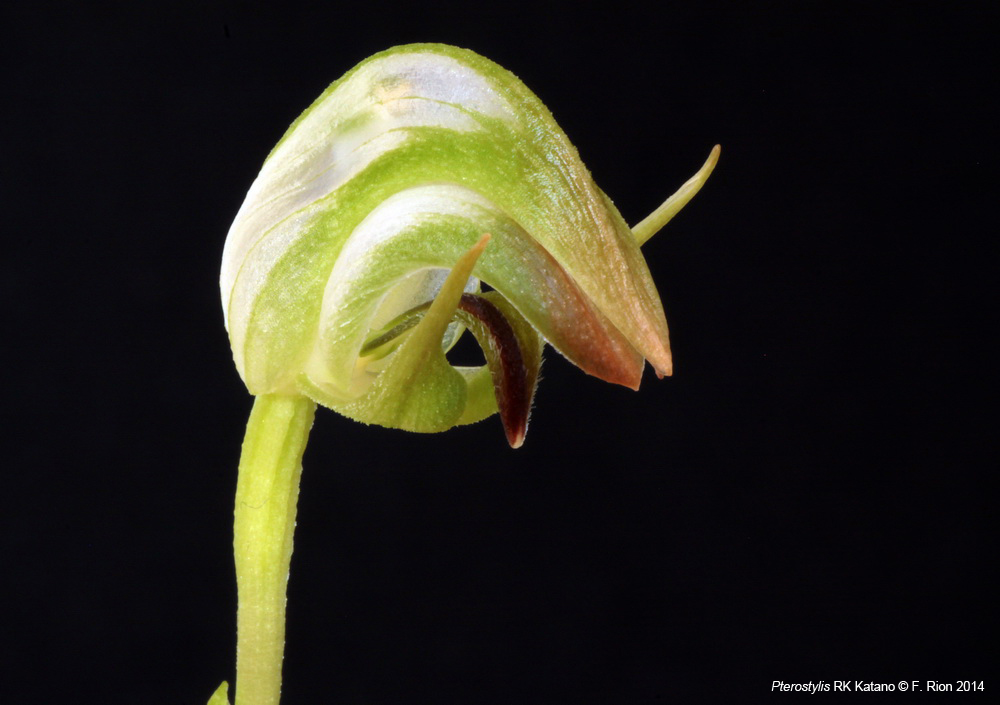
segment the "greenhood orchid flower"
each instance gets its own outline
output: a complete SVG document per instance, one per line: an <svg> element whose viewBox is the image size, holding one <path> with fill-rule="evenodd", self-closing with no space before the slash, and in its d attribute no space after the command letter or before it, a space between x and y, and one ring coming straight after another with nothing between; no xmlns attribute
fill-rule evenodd
<svg viewBox="0 0 1000 705"><path fill-rule="evenodd" d="M471 52L444 45L400 46L367 59L331 86L295 122L267 158L228 234L221 276L222 301L236 364L251 394L301 394L358 421L421 432L435 432L482 419L500 409L511 445L522 442L544 340L584 371L605 380L638 389L645 358L660 376L672 373L668 331L663 309L635 234L596 184L545 106L513 74ZM446 275L486 232L492 237L473 265L462 296L429 329L448 323L443 336L417 335L415 328L429 301L439 294ZM444 353L468 327L484 350L488 365L478 368L452 367ZM714 164L715 152L694 185L699 188ZM480 294L480 281L494 291Z"/></svg>
<svg viewBox="0 0 1000 705"><path fill-rule="evenodd" d="M523 442L545 342L589 375L637 389L647 360L660 377L671 374L672 364L664 310L640 247L695 195L716 165L718 146L699 172L650 216L632 229L592 179L574 148L540 100L512 74L475 53L446 45L418 44L393 48L367 59L336 81L296 120L269 155L237 215L226 240L220 282L225 320L237 368L249 391L258 398L245 443L241 474L270 452L261 437L265 416L300 440L270 453L296 478L314 402L361 422L419 432L437 432L483 419L499 411L511 447ZM485 366L452 366L446 353L469 330L484 351ZM253 577L240 582L240 658L254 649L244 644L243 630L260 628L259 609L244 621L244 594L259 592ZM239 499L237 505L237 565L272 528L241 528ZM246 695L242 679L237 704L277 703L277 690L265 697ZM284 526L286 549L273 554L287 569L291 532ZM273 572L256 558L246 575Z"/></svg>

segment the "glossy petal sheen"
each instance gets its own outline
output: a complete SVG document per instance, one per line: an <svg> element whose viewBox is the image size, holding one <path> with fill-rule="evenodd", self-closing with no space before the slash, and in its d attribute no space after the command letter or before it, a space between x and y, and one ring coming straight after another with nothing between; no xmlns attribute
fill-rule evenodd
<svg viewBox="0 0 1000 705"><path fill-rule="evenodd" d="M361 352L373 333L400 314L437 296L447 271L471 257L471 274L448 285L459 293L476 291L480 280L495 288L494 298L536 332L584 371L614 382L637 388L645 357L662 376L671 369L667 327L661 304L635 237L607 197L597 188L576 152L542 103L514 75L472 52L442 45L407 45L370 57L331 86L291 127L266 160L228 234L220 280L224 310L237 366L251 393L304 393L359 420L415 430L438 430L495 412L496 401L484 398L484 371L455 370L448 366L439 343L460 333L458 303L447 305L447 327L437 315L434 326L417 335L430 313L397 345L374 355ZM400 369L404 365L428 365L427 375ZM427 341L436 334L436 352L431 354ZM493 235L487 247L481 241L484 232ZM404 403L395 398L406 393L413 398ZM412 352L419 337L422 354ZM389 388L402 380L411 387Z"/></svg>

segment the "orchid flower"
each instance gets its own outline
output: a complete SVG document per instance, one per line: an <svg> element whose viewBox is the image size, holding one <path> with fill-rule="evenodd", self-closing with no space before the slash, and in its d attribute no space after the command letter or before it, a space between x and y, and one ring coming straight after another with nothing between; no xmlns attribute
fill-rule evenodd
<svg viewBox="0 0 1000 705"><path fill-rule="evenodd" d="M637 389L647 360L661 378L672 370L665 313L640 248L697 193L713 169L720 151L717 145L700 171L646 219L630 229L608 197L599 189L545 106L512 74L475 53L443 44L399 46L367 59L336 81L296 120L269 155L235 219L225 244L220 282L225 319L237 369L255 400L243 447L237 490L235 544L239 595L236 705L277 705L284 638L284 605L301 462L316 403L361 422L418 432L439 432L499 413L510 446L523 443L545 342L589 375ZM445 355L467 329L481 346L487 364L477 367L452 366ZM225 683L211 703L228 703Z"/></svg>

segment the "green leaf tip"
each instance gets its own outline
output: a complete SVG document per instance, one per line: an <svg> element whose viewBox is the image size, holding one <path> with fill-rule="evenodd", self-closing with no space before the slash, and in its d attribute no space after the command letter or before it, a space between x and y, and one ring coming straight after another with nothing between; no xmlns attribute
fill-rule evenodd
<svg viewBox="0 0 1000 705"><path fill-rule="evenodd" d="M211 697L207 704L208 705L230 705L228 697L228 682L224 681Z"/></svg>
<svg viewBox="0 0 1000 705"><path fill-rule="evenodd" d="M410 44L373 55L336 81L297 119L267 157L228 233L220 278L224 314L236 365L251 394L302 394L358 421L423 432L437 432L500 412L509 441L514 447L522 442L544 341L588 374L637 389L647 360L661 377L672 372L668 330L660 298L639 247L695 194L714 165L717 149L700 173L633 230L594 182L575 149L540 100L513 74L471 51L440 44ZM468 329L486 352L487 365L471 369L452 367L443 353ZM448 275L470 256L469 273L460 281ZM482 282L492 289L484 299L474 299Z"/></svg>

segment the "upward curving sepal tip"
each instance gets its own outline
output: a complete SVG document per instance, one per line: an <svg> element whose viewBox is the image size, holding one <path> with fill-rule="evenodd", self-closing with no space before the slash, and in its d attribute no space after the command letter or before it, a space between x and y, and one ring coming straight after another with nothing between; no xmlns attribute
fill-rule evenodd
<svg viewBox="0 0 1000 705"><path fill-rule="evenodd" d="M652 213L631 229L637 242L641 246L666 225L701 189L713 171L718 161L721 151L721 145L716 144L713 148L705 162L698 172L687 181L673 194L669 197Z"/></svg>

